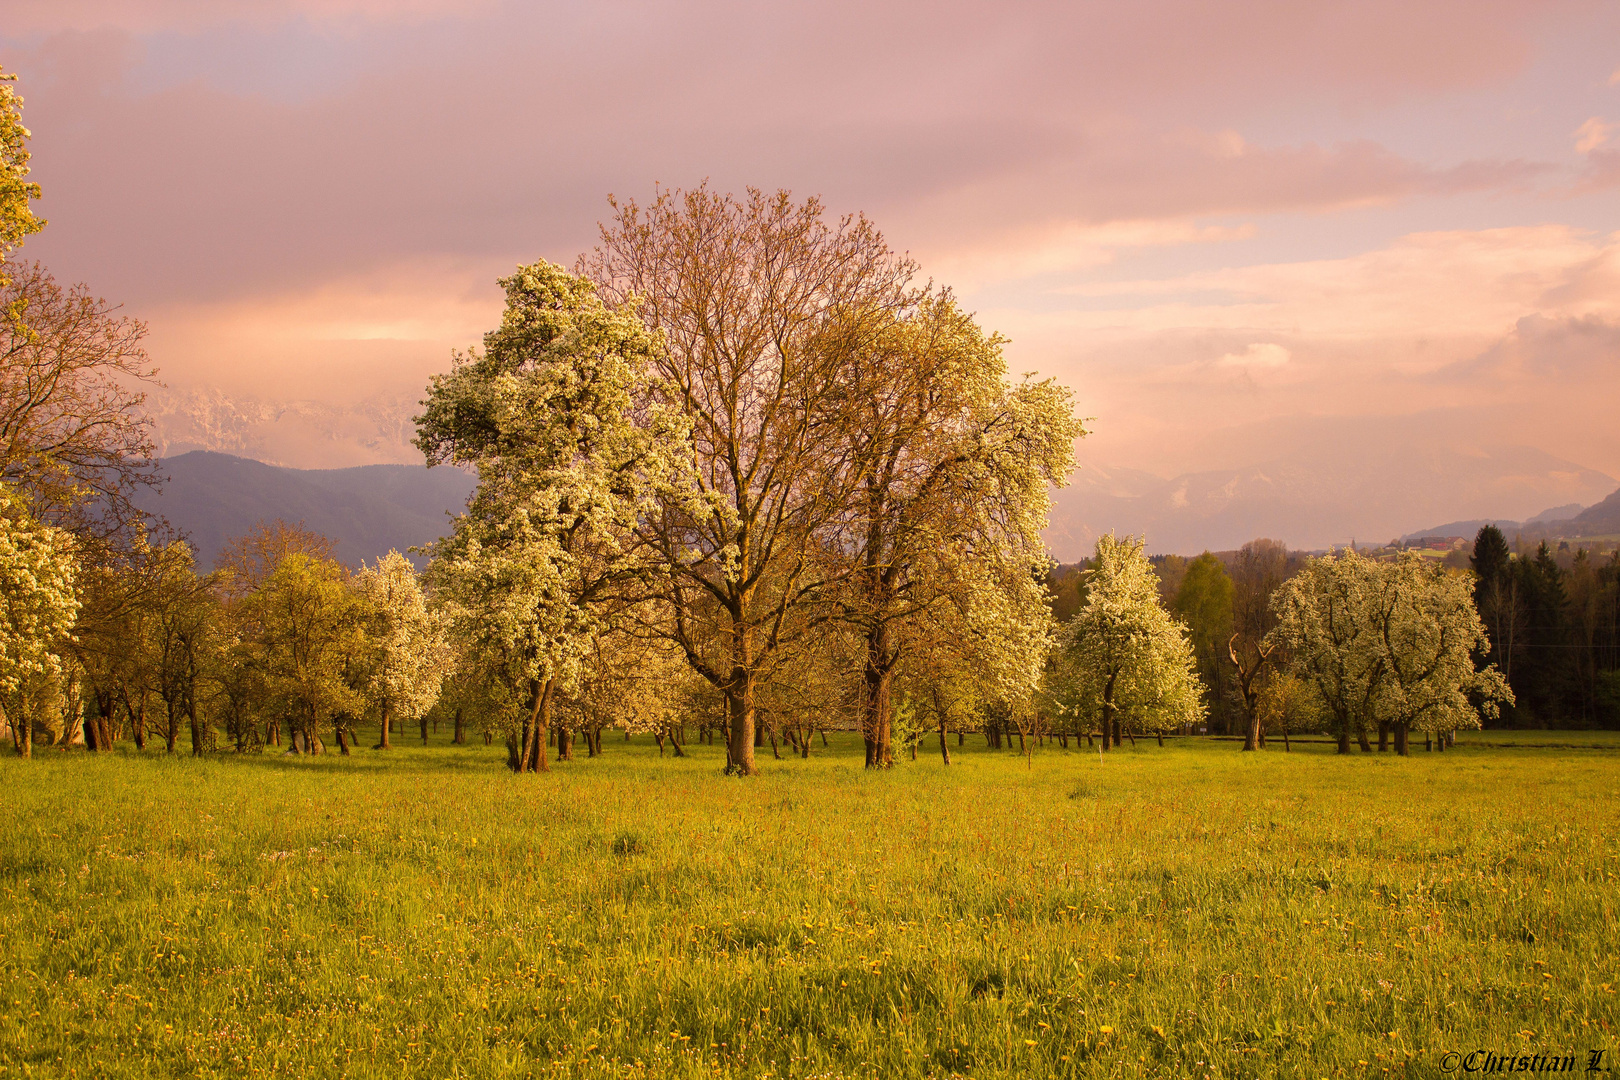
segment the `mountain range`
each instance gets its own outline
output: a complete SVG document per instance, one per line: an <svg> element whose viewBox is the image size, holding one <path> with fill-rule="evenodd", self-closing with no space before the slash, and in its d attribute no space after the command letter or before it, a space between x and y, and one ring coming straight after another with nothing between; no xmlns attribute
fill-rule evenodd
<svg viewBox="0 0 1620 1080"><path fill-rule="evenodd" d="M1510 538L1516 534L1535 536L1556 536L1574 539L1589 537L1620 535L1620 489L1591 507L1573 504L1552 508L1523 521L1504 519L1476 519L1451 522L1404 536L1403 541L1428 536L1470 537L1485 525L1495 525Z"/></svg>
<svg viewBox="0 0 1620 1080"><path fill-rule="evenodd" d="M143 493L137 501L143 510L170 523L190 540L201 568L211 567L226 542L249 531L257 522L277 519L302 524L335 540L337 558L352 566L432 541L449 532L449 515L461 511L476 482L471 474L452 467L386 464L319 470L290 469L213 451L193 451L162 460L159 470L168 480L159 490Z"/></svg>

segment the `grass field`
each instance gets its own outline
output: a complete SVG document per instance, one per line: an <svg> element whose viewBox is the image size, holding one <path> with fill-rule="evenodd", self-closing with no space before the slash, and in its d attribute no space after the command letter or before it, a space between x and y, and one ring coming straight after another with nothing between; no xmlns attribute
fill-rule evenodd
<svg viewBox="0 0 1620 1080"><path fill-rule="evenodd" d="M1447 754L1335 758L1322 745L1244 755L1231 744L1189 741L1110 754L1042 750L1030 760L968 746L948 771L930 754L884 775L865 775L853 741L836 737L831 752L775 763L749 782L719 776L719 747L661 760L650 743L606 740L607 754L531 778L506 774L502 749L442 745L314 759L58 754L0 759L7 822L0 839L0 1076L1426 1076L1440 1073L1446 1051L1506 1051L1620 1054L1620 752L1460 746Z"/></svg>

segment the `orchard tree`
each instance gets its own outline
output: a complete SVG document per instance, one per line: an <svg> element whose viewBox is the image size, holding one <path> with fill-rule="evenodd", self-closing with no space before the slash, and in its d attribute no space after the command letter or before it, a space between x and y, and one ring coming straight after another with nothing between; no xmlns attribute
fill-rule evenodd
<svg viewBox="0 0 1620 1080"><path fill-rule="evenodd" d="M176 540L148 552L148 588L139 600L146 609L143 627L148 640L144 643L151 667L150 680L164 704L162 732L167 752L173 753L183 724L189 730L192 755L200 755L208 747L203 716L199 710L199 694L204 692L207 673L216 666L222 649L219 637L219 605L213 590L214 578L197 575L191 550L184 541Z"/></svg>
<svg viewBox="0 0 1620 1080"><path fill-rule="evenodd" d="M1136 721L1144 730L1162 732L1197 722L1204 714L1193 653L1185 628L1166 611L1159 597L1158 581L1143 551L1143 541L1133 537L1119 538L1109 532L1098 539L1087 584L1086 604L1064 629L1059 654L1058 695L1072 714L1100 719L1104 744L1121 745L1121 717Z"/></svg>
<svg viewBox="0 0 1620 1080"><path fill-rule="evenodd" d="M319 727L332 721L340 749L347 753L346 718L360 713L366 701L357 687L356 671L365 659L365 614L339 563L296 553L286 556L258 589L243 601L243 614L251 620L256 663L261 666L269 704L287 718L293 737L293 748L302 752L320 752Z"/></svg>
<svg viewBox="0 0 1620 1080"><path fill-rule="evenodd" d="M1380 749L1384 749L1386 731L1393 728L1397 753L1407 754L1409 732L1415 728L1448 740L1456 729L1480 727L1482 717L1496 717L1500 702L1512 703L1515 697L1494 664L1476 671L1475 657L1489 650L1489 638L1473 604L1471 576L1451 571L1414 553L1404 553L1393 563L1381 564L1382 586L1375 611L1387 676L1380 685L1374 707L1380 728Z"/></svg>
<svg viewBox="0 0 1620 1080"><path fill-rule="evenodd" d="M830 384L813 400L817 427L840 448L835 460L849 505L827 545L845 565L831 594L863 636L861 724L868 768L891 764L890 729L894 680L912 639L940 640L924 625L936 617L950 620L949 602L966 595L973 611L983 612L997 601L975 593L1008 586L1019 594L1000 607L1026 626L1047 622L1030 604L1029 582L1042 579L1051 564L1040 534L1047 524L1051 486L1064 484L1073 468L1073 443L1084 434L1066 391L1050 381L1009 384L999 335L986 335L946 292L919 295L900 313L857 309L827 331L836 340L826 352L841 361Z"/></svg>
<svg viewBox="0 0 1620 1080"><path fill-rule="evenodd" d="M1375 615L1381 587L1379 565L1352 550L1313 559L1274 593L1270 603L1278 624L1267 638L1288 648L1293 671L1312 684L1336 732L1339 754L1349 754L1351 737L1356 736L1363 751L1370 751L1366 728L1387 664Z"/></svg>
<svg viewBox="0 0 1620 1080"><path fill-rule="evenodd" d="M379 713L381 729L379 749L389 749L391 720L419 720L423 742L427 741L427 714L437 701L453 659L442 619L428 608L415 568L399 551L392 550L372 567L362 566L352 583L362 602L368 646L364 682L366 696Z"/></svg>
<svg viewBox="0 0 1620 1080"><path fill-rule="evenodd" d="M691 514L679 490L682 464L690 457L680 414L648 400L647 380L659 357L659 337L642 324L633 302L609 310L591 282L543 261L502 280L508 300L501 327L486 336L483 351L458 357L452 373L434 377L416 440L430 462L475 466L479 485L450 536L434 545L431 576L455 613L454 633L471 641L526 707L519 728L508 737L516 771L542 771L555 694L576 684L607 614L639 598L662 572L663 556L638 546L634 530L662 493L669 513Z"/></svg>
<svg viewBox="0 0 1620 1080"><path fill-rule="evenodd" d="M30 702L31 690L42 681L56 679L63 670L63 651L67 646L81 605L76 592L75 544L68 534L32 519L24 502L13 493L9 485L0 482L0 697L19 755L31 758L34 712Z"/></svg>
<svg viewBox="0 0 1620 1080"><path fill-rule="evenodd" d="M756 691L780 651L821 630L833 615L829 590L849 573L843 561L823 558L828 531L845 522L850 502L838 464L844 427L826 419L824 399L837 385L851 349L868 344L868 329L906 306L913 263L893 253L875 227L862 216L827 222L818 199L796 204L785 190L770 196L752 189L743 201L702 188L691 192L661 192L649 207L619 202L596 250L581 263L611 304L636 312L663 344L648 356L660 378L647 384L648 398L690 419L687 465L699 498L672 492L641 524L641 539L670 572L661 592L675 613L667 631L698 673L725 696L730 773L754 774Z"/></svg>
<svg viewBox="0 0 1620 1080"><path fill-rule="evenodd" d="M1382 735L1393 729L1398 753L1406 753L1408 732L1414 728L1442 735L1441 745L1457 727L1479 727L1481 709L1493 716L1500 701L1513 701L1511 692L1493 665L1476 671L1473 656L1488 649L1488 636L1471 601L1469 580L1408 552L1393 562L1376 562L1351 551L1313 559L1277 592L1272 602L1279 621L1270 638L1288 648L1294 672L1311 683L1337 732L1339 753L1348 754L1352 733L1363 751L1371 751L1368 728L1377 725Z"/></svg>

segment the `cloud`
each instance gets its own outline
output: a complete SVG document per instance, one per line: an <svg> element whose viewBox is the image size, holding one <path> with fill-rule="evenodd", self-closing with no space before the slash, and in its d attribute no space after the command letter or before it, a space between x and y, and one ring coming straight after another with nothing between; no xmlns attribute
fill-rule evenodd
<svg viewBox="0 0 1620 1080"><path fill-rule="evenodd" d="M1280 368L1289 363L1291 356L1287 349L1274 343L1250 343L1242 353L1226 353L1216 362L1223 367L1233 367L1271 369Z"/></svg>
<svg viewBox="0 0 1620 1080"><path fill-rule="evenodd" d="M1575 150L1581 154L1588 154L1605 144L1610 136L1616 129L1616 125L1605 122L1601 117L1593 116L1584 122L1574 133L1576 137Z"/></svg>

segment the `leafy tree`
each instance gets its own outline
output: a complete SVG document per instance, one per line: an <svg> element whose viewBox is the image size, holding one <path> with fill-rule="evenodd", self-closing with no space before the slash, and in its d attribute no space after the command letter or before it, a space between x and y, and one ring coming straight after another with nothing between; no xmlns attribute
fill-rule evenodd
<svg viewBox="0 0 1620 1080"><path fill-rule="evenodd" d="M676 612L668 631L697 672L723 694L727 705L728 771L754 774L756 690L782 650L826 624L829 588L848 572L842 561L824 559L820 544L849 508L835 459L843 448L821 418L821 399L834 387L849 350L867 339L849 332L852 314L876 321L904 306L913 264L892 252L878 231L862 217L827 223L818 199L795 204L787 191L770 196L751 190L743 201L701 190L660 193L650 207L615 203L615 218L583 266L611 303L624 305L633 297L649 331L661 335L663 347L650 357L661 379L648 385L651 399L687 417L691 425L688 469L698 487L699 502L679 494L642 522L642 537L671 571L662 592Z"/></svg>
<svg viewBox="0 0 1620 1080"><path fill-rule="evenodd" d="M683 422L667 408L645 405L645 380L658 355L659 339L638 320L633 303L610 311L591 282L543 261L502 280L508 300L501 327L486 336L484 351L458 358L454 371L434 379L416 440L430 461L475 465L479 485L450 537L434 545L431 575L456 615L454 632L467 638L527 711L508 737L514 770L542 771L555 694L576 684L606 614L659 576L665 553L649 553L634 542L637 523L653 511L655 494L674 495L682 462L688 458ZM687 513L687 504L673 496L665 511Z"/></svg>
<svg viewBox="0 0 1620 1080"><path fill-rule="evenodd" d="M31 757L35 715L28 698L38 692L37 683L57 678L63 671L63 654L80 608L76 587L75 544L65 532L35 520L8 484L0 483L0 700L18 752L22 757Z"/></svg>
<svg viewBox="0 0 1620 1080"><path fill-rule="evenodd" d="M1268 666L1255 684L1253 709L1260 725L1269 730L1277 731L1283 736L1285 751L1290 749L1289 734L1321 730L1325 720L1319 697L1312 685L1289 671Z"/></svg>
<svg viewBox="0 0 1620 1080"><path fill-rule="evenodd" d="M838 489L848 493L850 510L827 546L848 563L832 593L864 637L862 725L868 767L889 765L893 679L903 661L911 627L943 615L950 601L972 590L1010 585L1026 598L1051 564L1039 533L1046 527L1050 486L1064 483L1073 467L1073 442L1083 434L1066 391L1049 381L1008 386L1000 336L986 335L946 292L921 296L900 314L855 312L831 332L850 339L829 352L842 359L832 383L815 399L819 426L836 435L841 473ZM1046 611L1015 601L1001 610L1045 625ZM969 601L980 612L995 604L989 597ZM1026 645L1019 633L1000 637Z"/></svg>
<svg viewBox="0 0 1620 1080"><path fill-rule="evenodd" d="M1187 626L1199 676L1204 688L1206 708L1214 716L1222 717L1221 730L1227 729L1224 720L1226 706L1222 692L1227 682L1226 657L1233 629L1233 583L1220 559L1207 551L1187 563L1170 608Z"/></svg>
<svg viewBox="0 0 1620 1080"><path fill-rule="evenodd" d="M199 707L199 694L205 690L204 682L218 652L218 604L213 592L213 579L196 575L191 549L184 541L176 540L150 552L149 589L142 598L149 611L145 623L152 666L151 678L165 706L162 731L167 752L173 753L183 723L189 729L192 754L199 755L208 747L209 739Z"/></svg>
<svg viewBox="0 0 1620 1080"><path fill-rule="evenodd" d="M29 174L27 142L31 133L22 123L21 108L24 100L16 94L12 85L17 74L0 72L0 289L9 286L9 277L5 262L10 253L29 235L42 229L46 222L33 214L29 203L41 195L40 186L26 179Z"/></svg>
<svg viewBox="0 0 1620 1080"><path fill-rule="evenodd" d="M1532 557L1513 560L1518 594L1522 606L1524 625L1514 645L1513 673L1518 702L1534 726L1549 727L1566 718L1566 703L1575 680L1568 621L1568 574L1559 565L1551 546L1543 539Z"/></svg>
<svg viewBox="0 0 1620 1080"><path fill-rule="evenodd" d="M269 705L287 719L295 751L318 752L323 748L318 732L322 724L332 721L340 748L347 751L346 720L362 711L366 699L357 687L356 669L365 661L365 610L346 582L344 568L333 560L319 560L300 552L285 556L259 589L245 599L241 608L251 630L255 662L261 666Z"/></svg>
<svg viewBox="0 0 1620 1080"><path fill-rule="evenodd" d="M1185 628L1167 612L1160 600L1157 581L1138 537L1117 538L1110 532L1098 539L1087 588L1087 604L1064 629L1059 648L1062 665L1057 694L1073 715L1099 720L1105 744L1121 745L1122 717L1148 731L1164 731L1196 722L1204 715L1192 648Z"/></svg>
<svg viewBox="0 0 1620 1080"><path fill-rule="evenodd" d="M1364 752L1371 750L1365 729L1379 685L1384 678L1387 659L1383 654L1375 614L1379 582L1378 565L1353 550L1312 560L1272 596L1272 607L1278 622L1270 637L1288 648L1294 672L1312 684L1335 726L1339 754L1348 754L1351 736L1356 735Z"/></svg>
<svg viewBox="0 0 1620 1080"><path fill-rule="evenodd" d="M415 568L398 551L391 551L371 567L362 567L352 582L362 602L368 643L364 679L365 694L380 716L381 738L377 748L390 748L389 731L392 719L419 720L424 744L427 740L427 714L436 702L453 660L442 620L429 610Z"/></svg>
<svg viewBox="0 0 1620 1080"><path fill-rule="evenodd" d="M1470 561L1475 577L1473 600L1487 630L1490 660L1511 682L1514 641L1523 621L1518 585L1511 551L1501 530L1493 524L1481 527L1476 536Z"/></svg>
<svg viewBox="0 0 1620 1080"><path fill-rule="evenodd" d="M1269 637L1277 622L1271 608L1271 599L1276 589L1299 567L1299 560L1279 541L1262 538L1243 544L1232 564L1233 596L1233 633L1226 647L1237 695L1247 721L1244 750L1256 750L1264 745L1266 724L1259 708L1258 692L1267 673L1285 663L1284 651L1276 640Z"/></svg>

